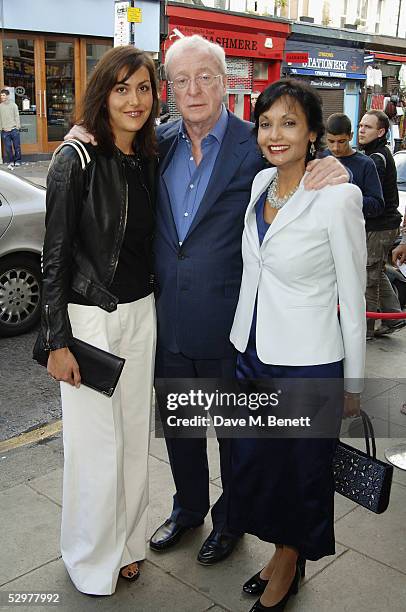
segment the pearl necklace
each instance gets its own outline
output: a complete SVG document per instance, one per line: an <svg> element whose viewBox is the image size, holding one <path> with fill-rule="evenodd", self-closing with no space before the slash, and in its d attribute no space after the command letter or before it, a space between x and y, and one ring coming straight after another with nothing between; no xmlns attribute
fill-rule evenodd
<svg viewBox="0 0 406 612"><path fill-rule="evenodd" d="M281 198L277 195L278 191L279 181L279 177L278 172L274 179L271 183L268 189L267 196L267 200L271 208L274 208L278 210L281 209L297 190L299 186L299 184L294 188L287 194Z"/></svg>

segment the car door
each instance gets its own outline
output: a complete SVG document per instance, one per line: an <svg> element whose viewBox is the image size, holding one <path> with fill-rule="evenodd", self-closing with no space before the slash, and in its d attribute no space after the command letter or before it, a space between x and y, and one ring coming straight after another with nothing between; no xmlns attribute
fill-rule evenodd
<svg viewBox="0 0 406 612"><path fill-rule="evenodd" d="M0 194L0 257L1 255L1 238L9 226L12 219L12 210L10 206L5 198L1 192Z"/></svg>

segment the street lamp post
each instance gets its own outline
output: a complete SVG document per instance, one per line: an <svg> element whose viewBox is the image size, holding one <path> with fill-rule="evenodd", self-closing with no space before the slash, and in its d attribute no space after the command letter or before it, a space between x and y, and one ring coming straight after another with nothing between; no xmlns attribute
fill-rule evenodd
<svg viewBox="0 0 406 612"><path fill-rule="evenodd" d="M400 18L402 2L402 0L399 0L398 10L397 21L396 33L396 37L398 37L399 28Z"/></svg>

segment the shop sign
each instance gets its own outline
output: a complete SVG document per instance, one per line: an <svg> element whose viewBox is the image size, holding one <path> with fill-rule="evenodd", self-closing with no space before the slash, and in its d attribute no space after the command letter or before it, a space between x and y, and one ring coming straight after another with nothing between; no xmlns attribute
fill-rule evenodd
<svg viewBox="0 0 406 612"><path fill-rule="evenodd" d="M327 80L321 79L313 80L314 79L310 80L310 85L316 88L331 89L337 89L344 88L345 86L343 82L339 80Z"/></svg>
<svg viewBox="0 0 406 612"><path fill-rule="evenodd" d="M170 23L170 29L169 36L166 43L166 49L179 38L179 33L185 36L190 36L194 34L198 34L210 41L219 44L228 56L248 57L276 59L283 60L283 53L284 39L273 38L271 48L269 43L270 39L264 34L251 34L240 32L223 31L223 30L181 25Z"/></svg>
<svg viewBox="0 0 406 612"><path fill-rule="evenodd" d="M285 61L288 63L296 63L307 64L307 63L309 59L309 54L307 53L286 53L285 57Z"/></svg>
<svg viewBox="0 0 406 612"><path fill-rule="evenodd" d="M20 120L21 144L33 144L37 143L37 118L36 114L31 113L23 114L20 113Z"/></svg>
<svg viewBox="0 0 406 612"><path fill-rule="evenodd" d="M346 72L348 73L341 72L321 70L310 70L306 68L292 68L288 67L285 71L292 75L314 76L318 77L331 78L342 79L363 80L367 79L365 73L358 73Z"/></svg>
<svg viewBox="0 0 406 612"><path fill-rule="evenodd" d="M114 46L122 46L130 44L131 40L131 25L127 18L127 12L130 4L127 0L122 2L115 2L114 11L115 20L114 21Z"/></svg>
<svg viewBox="0 0 406 612"><path fill-rule="evenodd" d="M128 8L127 14L127 18L128 22L135 23L142 23L142 9L137 7L133 8Z"/></svg>
<svg viewBox="0 0 406 612"><path fill-rule="evenodd" d="M361 50L330 46L322 46L315 44L296 41L288 41L286 45L286 64L293 67L289 71L294 74L306 74L320 77L339 78L358 78L365 78L364 54ZM288 57L294 54L300 56L294 61L289 61ZM307 54L307 61L301 61L301 54Z"/></svg>

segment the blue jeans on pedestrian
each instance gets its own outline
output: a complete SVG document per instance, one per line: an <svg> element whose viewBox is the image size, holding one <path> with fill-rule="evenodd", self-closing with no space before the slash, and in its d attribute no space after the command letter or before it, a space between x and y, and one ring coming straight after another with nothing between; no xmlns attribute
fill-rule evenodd
<svg viewBox="0 0 406 612"><path fill-rule="evenodd" d="M21 155L20 134L18 129L15 128L10 131L2 131L2 138L4 143L6 154L7 159L9 163L21 162Z"/></svg>

